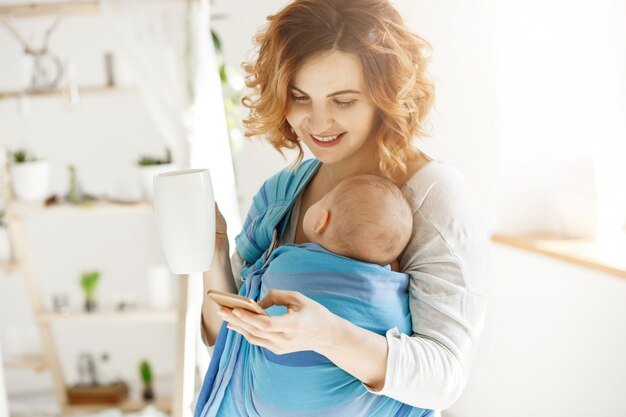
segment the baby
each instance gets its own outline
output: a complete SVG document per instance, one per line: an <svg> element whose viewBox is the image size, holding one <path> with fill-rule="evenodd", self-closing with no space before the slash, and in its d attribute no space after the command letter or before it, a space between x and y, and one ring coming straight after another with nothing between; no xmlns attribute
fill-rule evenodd
<svg viewBox="0 0 626 417"><path fill-rule="evenodd" d="M303 229L306 236L311 242L316 243L331 252L347 257L371 263L382 265L390 264L399 257L410 239L412 228L412 211L408 203L397 186L387 179L373 175L357 175L344 180L306 211L303 221Z"/></svg>

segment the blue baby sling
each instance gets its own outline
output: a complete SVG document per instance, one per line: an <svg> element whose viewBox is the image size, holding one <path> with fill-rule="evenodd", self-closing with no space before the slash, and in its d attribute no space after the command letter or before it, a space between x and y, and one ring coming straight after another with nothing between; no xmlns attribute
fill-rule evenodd
<svg viewBox="0 0 626 417"><path fill-rule="evenodd" d="M294 201L319 167L319 160L307 160L295 171L283 171L266 181L255 197L242 231L236 238L237 250L245 261L242 271L243 282L238 293L258 301L271 289L278 289L298 291L323 305L335 314L357 325L382 335L390 328L395 327L402 333L411 334L411 321L408 303L408 276L378 265L357 261L329 252L317 244L285 245L273 250L273 245L284 230ZM369 393L360 381L336 366L325 357L313 351L306 351L277 355L266 349L250 344L243 336L226 328L225 323L220 330L196 406L195 417L311 417L315 416L340 417L346 416L379 417L429 416L432 411L410 406L385 396ZM286 307L274 306L266 310L271 317L286 314Z"/></svg>

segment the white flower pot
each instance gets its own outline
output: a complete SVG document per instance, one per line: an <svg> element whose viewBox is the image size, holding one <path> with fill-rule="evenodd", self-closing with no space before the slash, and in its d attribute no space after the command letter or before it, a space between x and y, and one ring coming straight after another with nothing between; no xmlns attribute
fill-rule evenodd
<svg viewBox="0 0 626 417"><path fill-rule="evenodd" d="M142 166L138 166L139 174L145 199L151 202L155 201L154 200L153 181L153 177L158 174L165 172L174 171L179 169L177 165L173 163L168 164L152 165Z"/></svg>
<svg viewBox="0 0 626 417"><path fill-rule="evenodd" d="M40 202L46 199L49 195L50 173L51 165L49 161L45 160L37 160L37 161L21 163L15 163L10 166L12 187L17 199L30 202Z"/></svg>
<svg viewBox="0 0 626 417"><path fill-rule="evenodd" d="M12 257L11 250L11 246L7 229L3 227L0 227L0 263L6 263L10 261Z"/></svg>

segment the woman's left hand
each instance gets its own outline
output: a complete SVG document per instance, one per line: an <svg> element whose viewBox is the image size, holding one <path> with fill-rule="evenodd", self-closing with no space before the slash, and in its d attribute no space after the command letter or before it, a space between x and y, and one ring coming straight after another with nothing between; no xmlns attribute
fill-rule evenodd
<svg viewBox="0 0 626 417"><path fill-rule="evenodd" d="M281 290L270 290L266 296L257 303L264 309L268 308L274 305L287 307L287 313L280 316L266 316L238 308L232 309L221 307L218 314L229 323L228 327L244 336L250 343L267 349L276 354L282 354L306 350L319 351L325 346L331 344L333 329L338 317L320 304L298 292Z"/></svg>

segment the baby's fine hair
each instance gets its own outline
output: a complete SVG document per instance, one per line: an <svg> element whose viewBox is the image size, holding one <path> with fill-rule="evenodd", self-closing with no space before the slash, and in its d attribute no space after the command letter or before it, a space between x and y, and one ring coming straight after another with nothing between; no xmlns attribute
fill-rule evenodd
<svg viewBox="0 0 626 417"><path fill-rule="evenodd" d="M331 222L334 240L340 253L345 256L376 264L385 265L390 263L399 257L410 239L412 231L412 211L409 204L398 187L388 179L373 175L358 175L345 179L334 188L331 203Z"/></svg>

